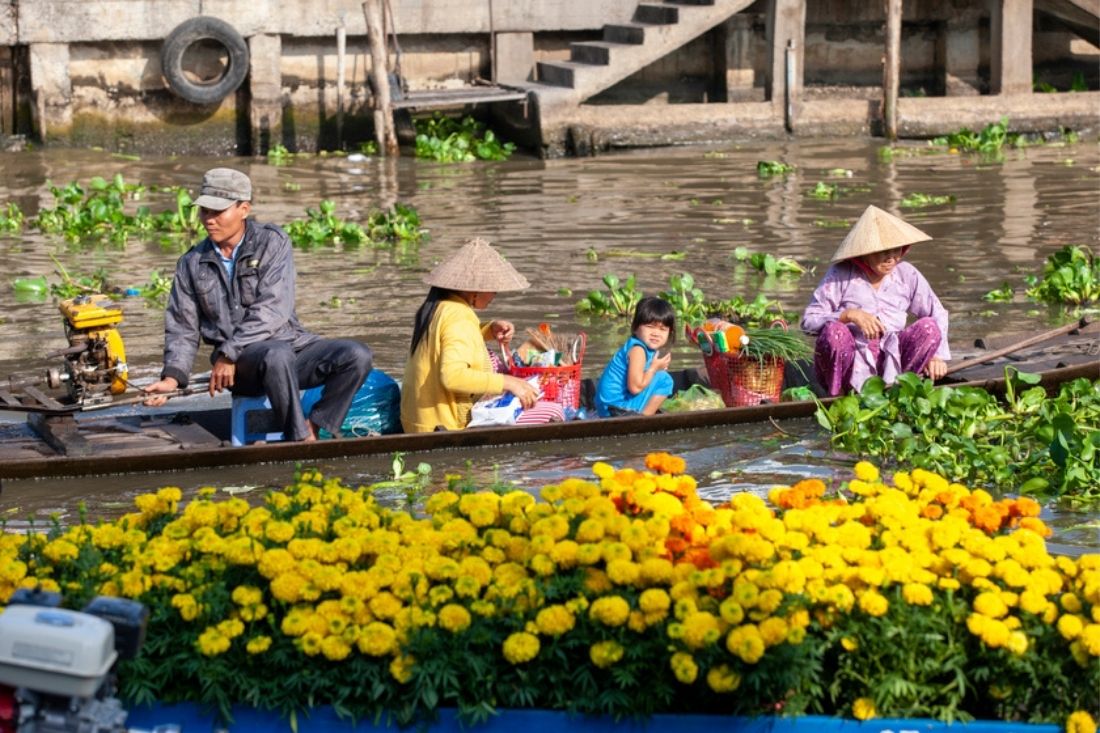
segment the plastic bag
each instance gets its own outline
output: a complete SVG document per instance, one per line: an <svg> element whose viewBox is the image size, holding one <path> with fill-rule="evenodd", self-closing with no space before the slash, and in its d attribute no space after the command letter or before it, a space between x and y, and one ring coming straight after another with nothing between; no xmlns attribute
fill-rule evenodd
<svg viewBox="0 0 1100 733"><path fill-rule="evenodd" d="M470 421L468 427L515 424L516 420L523 409L522 403L514 394L507 392L502 395L495 395L481 399L473 405ZM539 380L537 376L526 380L539 390ZM539 393L541 398L541 389Z"/></svg>
<svg viewBox="0 0 1100 733"><path fill-rule="evenodd" d="M346 437L360 437L401 432L400 411L400 389L398 383L383 371L375 367L368 375L355 395L341 428L341 433ZM314 404L320 399L322 388L317 387L306 391L302 398L303 411L308 415ZM331 437L326 431L322 431L322 437Z"/></svg>
<svg viewBox="0 0 1100 733"><path fill-rule="evenodd" d="M725 408L725 403L719 393L700 384L695 384L687 389L678 392L661 404L662 412L685 412Z"/></svg>

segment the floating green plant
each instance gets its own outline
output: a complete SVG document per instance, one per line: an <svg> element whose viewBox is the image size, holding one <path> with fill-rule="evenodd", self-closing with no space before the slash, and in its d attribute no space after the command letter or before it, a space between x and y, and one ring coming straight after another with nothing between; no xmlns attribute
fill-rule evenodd
<svg viewBox="0 0 1100 733"><path fill-rule="evenodd" d="M1024 278L1028 286L1026 292L1027 296L1035 301L1055 304L1082 305L1100 301L1100 259L1093 255L1090 249L1081 245L1067 245L1048 256L1041 278L1033 275Z"/></svg>
<svg viewBox="0 0 1100 733"><path fill-rule="evenodd" d="M416 157L441 162L468 162L476 160L507 160L515 150L515 144L508 142L501 142L494 133L472 117L465 117L461 121L436 113L432 118L416 120Z"/></svg>
<svg viewBox="0 0 1100 733"><path fill-rule="evenodd" d="M758 161L756 167L758 176L762 178L768 178L780 175L787 175L795 170L795 166L781 161Z"/></svg>
<svg viewBox="0 0 1100 733"><path fill-rule="evenodd" d="M927 194L919 192L915 192L910 194L905 195L899 203L899 206L903 208L920 208L952 204L956 201L956 197L950 194L942 195Z"/></svg>
<svg viewBox="0 0 1100 733"><path fill-rule="evenodd" d="M777 257L769 253L750 252L747 247L740 246L735 249L734 254L735 259L740 262L746 262L756 270L769 275L787 275L800 276L806 272L806 268L789 256Z"/></svg>

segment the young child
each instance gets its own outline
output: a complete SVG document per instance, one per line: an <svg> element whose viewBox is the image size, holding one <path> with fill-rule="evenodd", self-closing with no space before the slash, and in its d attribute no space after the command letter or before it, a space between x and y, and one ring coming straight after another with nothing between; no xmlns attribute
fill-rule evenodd
<svg viewBox="0 0 1100 733"><path fill-rule="evenodd" d="M645 297L637 304L632 323L632 336L614 355L602 374L597 387L595 399L598 414L602 417L630 414L654 415L664 401L674 390L673 380L667 371L672 354L658 355L658 350L674 342L675 312L669 303L657 297Z"/></svg>

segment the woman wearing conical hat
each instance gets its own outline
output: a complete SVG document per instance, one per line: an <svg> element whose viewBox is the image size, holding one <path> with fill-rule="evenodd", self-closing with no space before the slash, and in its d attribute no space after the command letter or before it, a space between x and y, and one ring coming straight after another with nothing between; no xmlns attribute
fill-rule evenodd
<svg viewBox="0 0 1100 733"><path fill-rule="evenodd" d="M869 206L848 234L832 258L832 263L803 314L802 329L817 336L814 365L818 380L830 396L853 390L858 392L869 377L878 375L891 384L900 372L917 372L935 380L944 376L950 355L948 344L948 314L922 274L903 259L912 244L932 238L898 218L874 206ZM917 320L907 326L910 314Z"/></svg>
<svg viewBox="0 0 1100 733"><path fill-rule="evenodd" d="M565 419L560 403L538 401L538 390L525 380L495 371L486 343L494 338L506 348L516 330L511 322L497 319L481 325L475 311L486 308L498 292L515 291L527 288L530 283L484 239L471 239L423 279L431 288L417 312L402 386L401 417L405 432L429 432L441 429L454 430L465 428L469 422L473 403L486 395L509 393L516 395L525 409L518 422L543 422Z"/></svg>

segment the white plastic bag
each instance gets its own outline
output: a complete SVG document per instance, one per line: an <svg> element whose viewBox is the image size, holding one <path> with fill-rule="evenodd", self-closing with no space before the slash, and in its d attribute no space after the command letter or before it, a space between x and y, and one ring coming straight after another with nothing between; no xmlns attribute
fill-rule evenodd
<svg viewBox="0 0 1100 733"><path fill-rule="evenodd" d="M507 392L502 395L495 395L481 399L472 406L471 417L467 427L502 425L515 424L516 420L523 409L521 402L514 394ZM539 390L539 381L537 376L526 380Z"/></svg>

